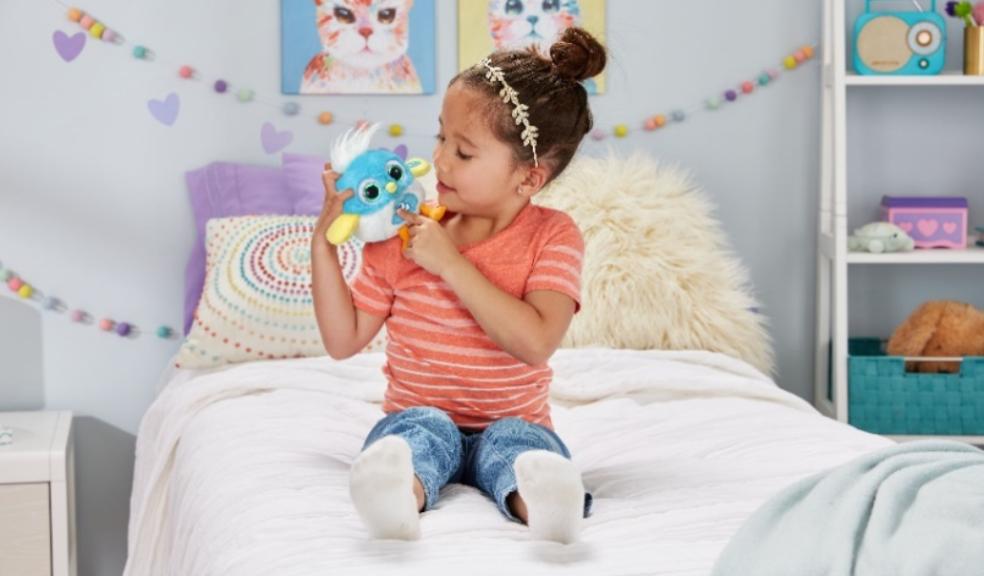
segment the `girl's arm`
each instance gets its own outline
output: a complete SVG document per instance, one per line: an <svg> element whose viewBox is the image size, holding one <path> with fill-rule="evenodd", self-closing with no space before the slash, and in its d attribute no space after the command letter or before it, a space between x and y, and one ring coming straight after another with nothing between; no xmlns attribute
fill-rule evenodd
<svg viewBox="0 0 984 576"><path fill-rule="evenodd" d="M493 284L469 261L460 255L448 264L440 277L449 285L485 332L499 347L526 364L533 366L545 364L560 345L573 317L576 305L572 298L562 293L549 290L536 290L527 294L524 299L518 299Z"/></svg>
<svg viewBox="0 0 984 576"><path fill-rule="evenodd" d="M532 290L522 299L517 298L493 284L467 259L458 250L444 228L437 221L400 210L400 214L410 225L410 242L404 254L426 270L440 277L449 285L485 332L499 347L526 364L533 366L544 365L560 344L572 319L576 306L574 299L564 293L551 290Z"/></svg>
<svg viewBox="0 0 984 576"><path fill-rule="evenodd" d="M335 181L338 176L327 164L323 179L326 192L323 210L316 224L311 245L312 273L312 293L317 323L325 349L332 358L338 360L345 359L361 351L379 331L385 319L355 308L350 290L344 279L338 259L337 249L326 240L325 233L330 225L341 212L344 201L353 194L350 189L340 194L335 189Z"/></svg>

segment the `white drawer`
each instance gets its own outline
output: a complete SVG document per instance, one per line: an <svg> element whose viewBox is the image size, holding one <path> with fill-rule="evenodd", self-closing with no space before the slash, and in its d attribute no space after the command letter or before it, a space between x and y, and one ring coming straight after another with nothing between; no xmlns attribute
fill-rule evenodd
<svg viewBox="0 0 984 576"><path fill-rule="evenodd" d="M37 483L33 484L16 484L0 485L0 576L51 576L51 553L49 487L49 483Z"/></svg>

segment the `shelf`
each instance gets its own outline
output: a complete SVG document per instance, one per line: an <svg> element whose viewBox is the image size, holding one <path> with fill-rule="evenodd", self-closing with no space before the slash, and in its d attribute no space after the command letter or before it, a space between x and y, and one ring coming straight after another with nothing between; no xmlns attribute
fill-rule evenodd
<svg viewBox="0 0 984 576"><path fill-rule="evenodd" d="M984 446L984 436L905 436L891 435L887 437L894 441L902 443L906 442L926 440L949 440L977 445L978 446Z"/></svg>
<svg viewBox="0 0 984 576"><path fill-rule="evenodd" d="M976 246L970 246L966 250L944 249L919 249L909 252L873 254L864 252L848 252L847 259L848 264L984 264L984 248Z"/></svg>
<svg viewBox="0 0 984 576"><path fill-rule="evenodd" d="M854 146L889 144L878 156L884 170L893 167L889 152L894 146L892 131L866 135L865 141L858 141L852 114L867 112L872 103L859 98L865 94L890 97L901 107L908 103L914 113L928 109L924 96L963 95L976 100L978 92L984 96L984 76L963 75L962 62L949 62L954 68L937 75L860 75L852 67L851 33L856 6L851 7L843 0L823 0L823 39L818 58L822 64L820 94L821 121L819 155L820 188L818 202L816 319L813 402L821 412L845 423L850 421L849 399L851 387L848 368L849 339L852 322L850 301L856 292L850 280L866 270L858 265L951 265L933 269L930 276L940 283L984 270L965 265L984 265L984 247L972 245L964 249L926 249L900 253L877 254L847 251L851 230L847 207L854 205L852 153ZM959 111L940 109L935 112L956 131ZM895 110L893 105L892 118L879 119L903 125L909 120L903 109ZM984 435L942 436L984 446ZM937 438L941 436L899 436L888 436L898 441ZM980 132L976 125L962 123L968 138ZM894 313L900 302L888 301L886 307ZM856 104L863 104L862 110L854 110ZM917 137L913 145L924 145Z"/></svg>
<svg viewBox="0 0 984 576"><path fill-rule="evenodd" d="M859 75L852 72L847 73L845 80L846 86L980 86L984 87L984 76L968 76L959 71L946 71L940 75L928 76Z"/></svg>

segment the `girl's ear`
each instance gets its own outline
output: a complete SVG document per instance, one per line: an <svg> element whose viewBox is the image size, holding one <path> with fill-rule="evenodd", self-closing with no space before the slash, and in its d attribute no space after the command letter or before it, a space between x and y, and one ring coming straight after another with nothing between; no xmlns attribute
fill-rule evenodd
<svg viewBox="0 0 984 576"><path fill-rule="evenodd" d="M519 194L528 198L539 192L549 179L549 170L542 162L539 166L529 167L525 175L518 188Z"/></svg>

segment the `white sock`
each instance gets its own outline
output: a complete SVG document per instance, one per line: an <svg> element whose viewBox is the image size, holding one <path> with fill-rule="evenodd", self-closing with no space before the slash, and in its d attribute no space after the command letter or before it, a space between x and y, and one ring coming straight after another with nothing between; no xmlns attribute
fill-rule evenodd
<svg viewBox="0 0 984 576"><path fill-rule="evenodd" d="M558 454L543 450L534 450L520 454L514 464L519 494L527 507L529 529L535 538L556 541L562 543L570 543L576 540L580 531L584 510L584 490L580 474L571 461Z"/></svg>
<svg viewBox="0 0 984 576"><path fill-rule="evenodd" d="M416 498L413 490L414 476L411 449L405 440L397 436L387 436L370 445L354 462L350 474L350 492L352 500L360 516L366 525L372 538L411 540L419 538L419 517Z"/></svg>

